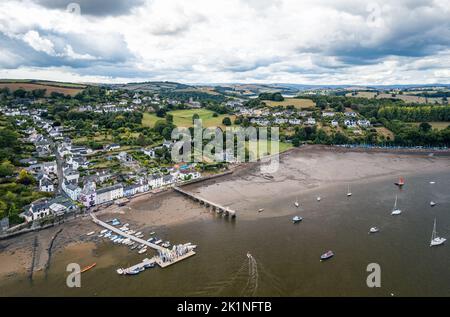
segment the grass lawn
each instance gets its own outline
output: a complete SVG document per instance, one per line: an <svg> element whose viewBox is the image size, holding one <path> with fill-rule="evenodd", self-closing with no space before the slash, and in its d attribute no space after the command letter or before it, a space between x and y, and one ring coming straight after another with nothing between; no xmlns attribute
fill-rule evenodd
<svg viewBox="0 0 450 317"><path fill-rule="evenodd" d="M224 128L225 126L221 123L225 117L230 117L231 121L234 122L236 116L232 115L220 115L217 117L213 117L214 112L206 109L191 109L187 110L181 110L171 111L167 113L173 115L174 119L174 124L178 127L192 127L192 116L197 113L202 121L203 127L219 127ZM158 118L155 114L145 113L143 118L142 125L145 127L153 127L158 120L166 120L163 118Z"/></svg>
<svg viewBox="0 0 450 317"><path fill-rule="evenodd" d="M433 128L434 129L441 130L445 129L450 126L450 122L428 122ZM417 123L412 123L417 126L418 126L422 123L419 122Z"/></svg>
<svg viewBox="0 0 450 317"><path fill-rule="evenodd" d="M272 155L279 153L282 153L292 148L294 146L290 143L282 142L278 142L278 146L279 148L277 152L275 149L275 142L272 142L268 144L268 154L269 152L271 156ZM250 142L246 142L246 147L249 148L250 146ZM263 153L261 154L265 154L267 153ZM254 146L253 144L251 145ZM255 142L251 142L253 143Z"/></svg>
<svg viewBox="0 0 450 317"><path fill-rule="evenodd" d="M88 141L93 140L100 143L108 143L112 141L112 135L108 134L105 137L105 134L97 134L93 137L82 137L74 139L74 143L84 143Z"/></svg>
<svg viewBox="0 0 450 317"><path fill-rule="evenodd" d="M282 106L286 107L291 105L298 109L305 108L314 108L315 104L312 100L308 99L289 98L285 98L285 100L280 102L278 101L270 101L264 100L267 106L271 107Z"/></svg>

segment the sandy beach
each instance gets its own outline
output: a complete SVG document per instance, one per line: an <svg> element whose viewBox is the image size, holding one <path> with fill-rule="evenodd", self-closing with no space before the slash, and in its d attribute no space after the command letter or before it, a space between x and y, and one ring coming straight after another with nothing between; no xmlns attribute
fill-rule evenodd
<svg viewBox="0 0 450 317"><path fill-rule="evenodd" d="M370 151L335 148L320 146L306 146L281 155L279 170L270 178L264 177L258 164L246 164L238 167L233 174L219 178L186 186L186 190L195 192L206 198L230 207L238 211L238 218L249 219L254 216L259 204L271 201L274 196L291 199L293 191L306 193L310 191L319 192L325 196L327 186L337 186L359 182L370 182L388 177L393 182L400 176L437 171L448 171L450 167L450 157L437 155L431 156L427 152L413 153ZM13 277L18 274L29 274L45 270L51 261L48 257L65 250L76 252L85 252L96 248L96 239L85 234L91 231L99 231L98 227L91 221L89 215L69 221L61 226L0 241L0 282ZM201 221L213 216L210 211L194 202L172 191L152 194L137 197L122 208L114 205L97 212L98 217L103 220L118 218L124 223L129 223L131 227L140 230L168 230L173 226L191 221Z"/></svg>

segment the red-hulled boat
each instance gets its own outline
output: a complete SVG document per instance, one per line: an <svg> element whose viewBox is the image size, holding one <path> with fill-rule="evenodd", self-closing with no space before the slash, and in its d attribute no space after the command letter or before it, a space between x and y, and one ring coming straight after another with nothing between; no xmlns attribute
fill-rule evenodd
<svg viewBox="0 0 450 317"><path fill-rule="evenodd" d="M405 181L403 177L400 177L398 182L397 182L394 184L400 187L404 186L405 185Z"/></svg>

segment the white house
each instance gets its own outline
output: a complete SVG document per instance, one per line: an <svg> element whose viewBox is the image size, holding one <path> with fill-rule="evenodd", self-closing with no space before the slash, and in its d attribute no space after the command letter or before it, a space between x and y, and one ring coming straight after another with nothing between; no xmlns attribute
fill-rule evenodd
<svg viewBox="0 0 450 317"><path fill-rule="evenodd" d="M306 124L311 125L316 125L316 120L314 118L310 117L309 117L306 122Z"/></svg>
<svg viewBox="0 0 450 317"><path fill-rule="evenodd" d="M181 172L178 174L178 179L182 181L194 180L200 178L201 176L201 174L199 172L192 170L193 171L187 170L183 171L179 171Z"/></svg>
<svg viewBox="0 0 450 317"><path fill-rule="evenodd" d="M339 122L337 120L333 120L332 119L331 124L333 127L338 127L339 126Z"/></svg>
<svg viewBox="0 0 450 317"><path fill-rule="evenodd" d="M87 208L92 207L95 205L96 201L96 186L95 182L87 182L80 193L79 197L79 201Z"/></svg>
<svg viewBox="0 0 450 317"><path fill-rule="evenodd" d="M51 161L53 162L45 162L41 164L41 170L47 174L52 173L57 173L57 165L56 161Z"/></svg>
<svg viewBox="0 0 450 317"><path fill-rule="evenodd" d="M289 124L296 125L301 125L302 123L303 122L299 119L289 119Z"/></svg>
<svg viewBox="0 0 450 317"><path fill-rule="evenodd" d="M163 178L162 176L157 174L152 174L154 175L150 175L148 179L148 185L153 189L162 187L163 183Z"/></svg>
<svg viewBox="0 0 450 317"><path fill-rule="evenodd" d="M371 125L370 121L368 120L358 120L357 124L361 127L366 128L370 127Z"/></svg>
<svg viewBox="0 0 450 317"><path fill-rule="evenodd" d="M177 177L175 177L171 174L163 176L163 186L167 186L171 185L175 183L177 179Z"/></svg>
<svg viewBox="0 0 450 317"><path fill-rule="evenodd" d="M54 190L54 185L52 181L46 176L44 175L39 181L39 190L42 192L53 192Z"/></svg>
<svg viewBox="0 0 450 317"><path fill-rule="evenodd" d="M357 118L357 113L353 112L346 112L345 115L346 116L355 118L356 116Z"/></svg>
<svg viewBox="0 0 450 317"><path fill-rule="evenodd" d="M22 215L28 223L29 222L49 216L51 212L50 211L49 206L47 202L40 202L38 203L32 203L27 211L22 214Z"/></svg>
<svg viewBox="0 0 450 317"><path fill-rule="evenodd" d="M120 149L120 145L116 144L112 144L107 146L106 145L105 150L110 151L112 151Z"/></svg>
<svg viewBox="0 0 450 317"><path fill-rule="evenodd" d="M288 120L283 118L276 118L274 122L276 123L274 124L284 124L288 122Z"/></svg>
<svg viewBox="0 0 450 317"><path fill-rule="evenodd" d="M335 116L335 112L323 112L322 115L322 117L333 117Z"/></svg>
<svg viewBox="0 0 450 317"><path fill-rule="evenodd" d="M122 198L124 195L123 189L123 185L122 184L118 184L113 186L102 188L96 191L96 205L102 204L108 202L110 202L116 199Z"/></svg>
<svg viewBox="0 0 450 317"><path fill-rule="evenodd" d="M356 121L352 120L345 120L344 123L345 126L349 128L357 128L357 124Z"/></svg>
<svg viewBox="0 0 450 317"><path fill-rule="evenodd" d="M76 185L72 183L63 182L62 187L63 190L72 200L77 201L81 192L81 188Z"/></svg>
<svg viewBox="0 0 450 317"><path fill-rule="evenodd" d="M64 178L69 182L74 183L78 183L80 175L78 172L70 168L68 168L64 170L63 175L64 173Z"/></svg>
<svg viewBox="0 0 450 317"><path fill-rule="evenodd" d="M142 151L143 153L151 158L155 158L156 156L155 150L152 148L144 149L146 148L142 149Z"/></svg>

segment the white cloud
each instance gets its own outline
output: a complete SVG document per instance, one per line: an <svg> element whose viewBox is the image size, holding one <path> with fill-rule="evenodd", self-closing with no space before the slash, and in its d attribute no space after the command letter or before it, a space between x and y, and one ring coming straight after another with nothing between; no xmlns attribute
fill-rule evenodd
<svg viewBox="0 0 450 317"><path fill-rule="evenodd" d="M49 55L56 55L53 42L48 39L44 38L42 38L38 32L33 30L28 32L23 36L23 40L35 50L40 52L44 52Z"/></svg>
<svg viewBox="0 0 450 317"><path fill-rule="evenodd" d="M90 0L88 10L91 14L78 16L56 9L63 1L44 1L49 8L38 5L32 0L3 0L0 4L0 43L8 48L8 55L0 56L0 66L9 68L10 73L27 75L41 71L42 76L49 76L49 72L70 78L87 78L99 81L133 81L137 79L192 82L281 82L333 84L378 84L436 82L448 82L450 35L450 0L375 0L369 3L346 0L278 0L274 1L234 0L219 1L199 0L158 0L136 1L131 8L114 1L103 12L99 1ZM24 51L15 39L20 39L37 52L49 56L35 55Z"/></svg>

